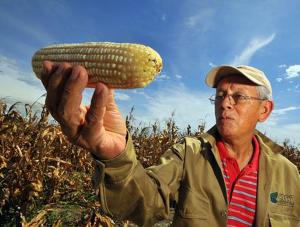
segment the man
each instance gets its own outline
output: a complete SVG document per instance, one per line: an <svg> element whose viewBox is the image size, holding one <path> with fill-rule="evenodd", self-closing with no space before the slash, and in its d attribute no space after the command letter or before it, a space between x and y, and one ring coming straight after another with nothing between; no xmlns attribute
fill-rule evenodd
<svg viewBox="0 0 300 227"><path fill-rule="evenodd" d="M99 188L102 207L105 212L120 219L130 219L139 225L148 226L170 215L170 203L177 203L173 222L174 226L248 226L300 226L300 179L297 167L278 153L283 149L255 129L257 123L265 121L269 116L273 108L271 85L262 71L249 66L222 66L214 68L207 74L206 83L210 86L216 88L216 94L209 99L215 106L216 125L201 137L197 138L188 137L173 146L161 157L160 164L146 169L137 161L131 137L126 132L126 126L113 99L113 91L101 83L97 83L90 107L80 106L83 90L87 84L88 78L86 70L79 66L72 67L68 64L54 65L50 62L44 62L45 74L41 77L47 92L46 104L54 118L59 122L65 135L74 143L90 151L95 159L97 165L94 178L96 184Z"/></svg>

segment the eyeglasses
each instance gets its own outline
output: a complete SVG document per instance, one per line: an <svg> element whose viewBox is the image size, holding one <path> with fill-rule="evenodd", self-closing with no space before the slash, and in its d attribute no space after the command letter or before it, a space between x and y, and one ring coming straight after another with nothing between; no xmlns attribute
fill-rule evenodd
<svg viewBox="0 0 300 227"><path fill-rule="evenodd" d="M265 98L261 98L249 96L243 94L237 93L230 95L226 93L222 93L224 94L220 94L212 95L209 99L212 104L218 103L222 101L228 96L231 105L237 105L245 103L249 101L250 100L258 100L262 101L267 99Z"/></svg>

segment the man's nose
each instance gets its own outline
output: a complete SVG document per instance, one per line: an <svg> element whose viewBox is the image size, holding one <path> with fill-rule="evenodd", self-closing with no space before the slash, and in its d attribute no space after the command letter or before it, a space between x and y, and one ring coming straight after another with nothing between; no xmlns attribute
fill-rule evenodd
<svg viewBox="0 0 300 227"><path fill-rule="evenodd" d="M233 99L231 95L226 94L226 96L222 99L220 105L223 106L221 107L225 109L232 108L234 104L235 104Z"/></svg>

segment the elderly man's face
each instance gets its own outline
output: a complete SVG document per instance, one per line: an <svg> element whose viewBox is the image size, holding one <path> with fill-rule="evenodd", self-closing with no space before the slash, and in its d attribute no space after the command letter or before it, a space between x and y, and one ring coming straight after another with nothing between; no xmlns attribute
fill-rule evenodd
<svg viewBox="0 0 300 227"><path fill-rule="evenodd" d="M237 139L248 135L252 135L257 123L265 120L269 115L272 110L273 105L271 101L264 101L252 99L249 99L245 101L235 103L231 95L244 95L250 97L255 97L259 98L257 90L256 85L247 79L239 76L234 75L223 78L218 84L216 92L217 95L228 95L222 100L220 100L215 103L215 110L216 122L218 130L222 137L226 139Z"/></svg>

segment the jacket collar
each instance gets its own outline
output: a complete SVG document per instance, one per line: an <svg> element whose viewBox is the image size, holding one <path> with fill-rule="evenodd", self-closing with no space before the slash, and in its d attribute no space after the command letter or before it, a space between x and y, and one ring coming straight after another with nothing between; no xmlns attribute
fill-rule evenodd
<svg viewBox="0 0 300 227"><path fill-rule="evenodd" d="M264 134L258 130L255 130L254 134L258 139L260 144L264 146L264 147L268 147L270 149L264 149L267 154L267 155L271 155L282 152L284 148L278 144L273 141ZM216 140L218 133L218 131L216 125L215 125L207 131L207 135L206 138L213 146L216 142Z"/></svg>

